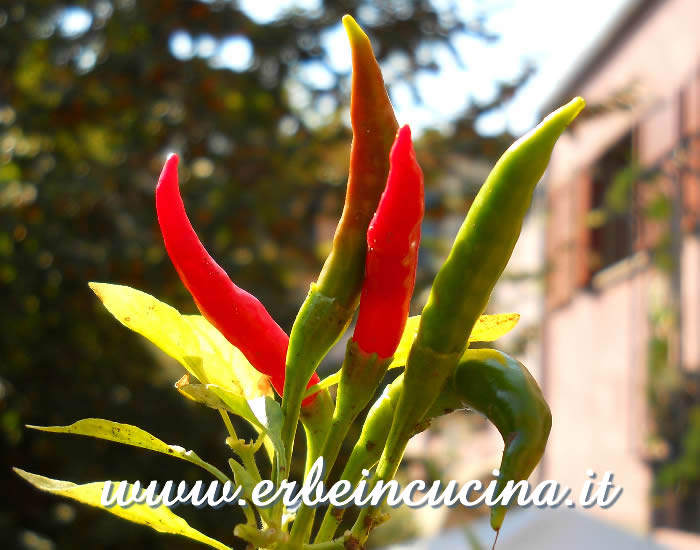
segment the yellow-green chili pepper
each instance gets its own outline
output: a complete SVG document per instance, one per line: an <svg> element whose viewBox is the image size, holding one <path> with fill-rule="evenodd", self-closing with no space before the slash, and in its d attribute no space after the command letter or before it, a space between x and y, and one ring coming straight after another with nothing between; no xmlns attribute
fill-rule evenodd
<svg viewBox="0 0 700 550"><path fill-rule="evenodd" d="M516 242L536 184L542 177L557 139L585 105L583 98L576 98L549 116L534 129L512 145L497 162L475 199L457 236L449 256L437 275L422 315L417 334L408 357L401 393L390 432L374 479L388 480L394 477L409 439L439 394L445 382L452 374L468 344L468 339L474 324L485 308L493 288L508 262ZM352 530L353 543L364 544L373 524L374 508L364 508Z"/></svg>

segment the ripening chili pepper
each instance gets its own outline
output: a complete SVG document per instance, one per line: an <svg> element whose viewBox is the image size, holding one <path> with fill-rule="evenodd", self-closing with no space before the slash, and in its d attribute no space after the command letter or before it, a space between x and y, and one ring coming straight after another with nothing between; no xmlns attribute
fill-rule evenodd
<svg viewBox="0 0 700 550"><path fill-rule="evenodd" d="M389 168L389 154L398 129L398 124L384 82L379 65L376 60L368 37L351 16L345 15L343 22L351 46L353 71L350 110L353 135L346 199L341 217L334 237L332 250L323 267L317 283L320 291L325 295L333 298L352 313L357 306L364 277L367 231L385 187Z"/></svg>
<svg viewBox="0 0 700 550"><path fill-rule="evenodd" d="M357 416L369 402L385 374L405 328L415 281L421 223L424 211L423 176L412 146L410 128L404 125L398 132L390 154L390 169L385 190L367 232L367 247L365 277L362 289L359 313L353 336L349 341L338 387L336 405L330 429L322 451L326 475L330 472L347 432ZM297 514L291 533L293 543L308 540L315 510L302 505Z"/></svg>
<svg viewBox="0 0 700 550"><path fill-rule="evenodd" d="M287 364L288 373L282 407L285 416L282 433L288 459L292 450L302 396L307 383L328 351L337 341L347 327L358 304L364 274L367 230L385 185L389 167L389 154L398 126L379 67L368 38L352 17L345 15L343 22L351 45L353 70L351 100L351 118L353 137L346 197L342 215L334 236L332 250L325 262L317 282L312 285L309 293L297 316L291 332Z"/></svg>
<svg viewBox="0 0 700 550"><path fill-rule="evenodd" d="M359 413L369 402L383 377L402 336L406 323L415 282L421 223L424 211L423 175L414 153L409 126L403 126L398 133L390 154L390 168L386 188L367 232L366 268L358 317L353 336L348 344L345 362L342 366L332 430L326 443L324 456L330 469L350 425Z"/></svg>
<svg viewBox="0 0 700 550"><path fill-rule="evenodd" d="M496 426L504 441L505 446L495 493L498 496L509 481L519 482L528 478L542 457L550 432L552 421L551 412L537 383L524 365L504 353L490 349L477 349L467 351L460 361L453 378L455 394L463 404L483 414ZM499 505L491 509L491 525L494 530L499 531L508 507Z"/></svg>
<svg viewBox="0 0 700 550"><path fill-rule="evenodd" d="M444 383L452 374L467 345L472 328L486 306L492 290L508 262L516 242L536 184L542 177L557 139L585 105L583 98L576 98L549 116L534 129L512 145L497 162L478 193L459 231L450 254L436 276L427 303L423 310L417 334L410 351L406 366L403 387L390 432L374 479L390 480L394 477L409 438L439 394ZM352 537L362 545L366 541L375 508L364 508L353 527Z"/></svg>
<svg viewBox="0 0 700 550"><path fill-rule="evenodd" d="M178 155L171 154L164 165L156 190L156 206L158 218L167 252L183 283L190 293L203 316L233 345L241 351L255 369L268 376L274 388L281 395L284 387L285 361L289 339L258 299L235 285L224 271L207 252L197 236L187 216L180 193L177 173ZM319 383L318 376L314 376L308 385ZM304 402L311 403L313 395Z"/></svg>

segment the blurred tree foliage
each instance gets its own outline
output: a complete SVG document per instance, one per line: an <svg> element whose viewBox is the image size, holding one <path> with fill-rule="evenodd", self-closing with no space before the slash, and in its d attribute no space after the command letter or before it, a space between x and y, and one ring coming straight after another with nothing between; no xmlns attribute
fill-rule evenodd
<svg viewBox="0 0 700 550"><path fill-rule="evenodd" d="M418 56L419 45L449 44L454 33L469 33L490 41L481 16L468 23L426 1L374 3L326 0L318 11L289 11L267 24L256 23L232 2L97 0L70 4L36 0L3 2L0 11L0 415L2 505L0 516L4 548L190 548L193 543L125 524L97 511L80 508L34 491L10 472L12 464L54 478L83 482L107 479L197 479L201 473L159 456L94 441L28 432L23 424L62 425L90 416L137 424L170 443L182 444L224 468L223 432L212 412L184 403L171 386L181 373L108 316L86 285L92 280L126 284L148 292L189 313L196 310L166 258L155 216L153 189L166 152L180 152L182 191L194 224L211 252L239 285L256 294L288 330L301 300L320 267L324 249L342 207L351 133L343 121L349 102L349 74L334 74L319 37L349 12L367 27L381 60L397 53L410 63L398 78L411 80L417 72L437 69L430 56ZM504 147L506 136L483 140L472 129L475 118L508 98L520 83L504 84L492 103L471 108L455 125L451 136L428 132L419 150L429 184L440 180L442 154L451 152L493 159ZM180 509L195 527L231 544L235 512L224 522L219 515ZM229 64L216 53L228 43L240 58ZM328 73L324 79L305 77L312 63ZM71 24L70 14L84 18L86 26ZM242 65L248 47L253 55ZM437 200L434 215L443 211Z"/></svg>

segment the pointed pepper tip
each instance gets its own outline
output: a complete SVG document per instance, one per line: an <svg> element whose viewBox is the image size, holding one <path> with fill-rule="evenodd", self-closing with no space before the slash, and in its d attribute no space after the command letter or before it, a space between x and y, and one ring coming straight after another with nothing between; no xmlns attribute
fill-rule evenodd
<svg viewBox="0 0 700 550"><path fill-rule="evenodd" d="M400 127L396 134L394 143L392 148L391 155L392 159L393 157L396 151L398 155L398 151L404 151L408 149L412 149L412 145L411 132L409 125L406 124Z"/></svg>
<svg viewBox="0 0 700 550"><path fill-rule="evenodd" d="M568 122L567 120L567 125L571 123L578 115L583 109L586 105L585 101L581 96L577 96L559 110L566 112Z"/></svg>
<svg viewBox="0 0 700 550"><path fill-rule="evenodd" d="M366 34L351 15L347 14L342 18L342 22L348 36L351 46L357 45L361 42L368 42L369 40Z"/></svg>
<svg viewBox="0 0 700 550"><path fill-rule="evenodd" d="M179 158L176 153L171 152L168 155L162 169L156 186L156 190L158 190L164 182L172 181L174 180L177 184L177 169Z"/></svg>

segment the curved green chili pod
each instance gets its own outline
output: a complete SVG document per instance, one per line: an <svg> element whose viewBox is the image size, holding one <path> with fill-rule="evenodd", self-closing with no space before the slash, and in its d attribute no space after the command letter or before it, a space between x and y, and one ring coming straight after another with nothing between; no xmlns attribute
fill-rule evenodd
<svg viewBox="0 0 700 550"><path fill-rule="evenodd" d="M409 438L439 394L445 381L451 376L468 343L468 339L475 322L484 310L494 286L506 266L516 242L536 184L542 177L557 139L586 104L579 96L551 114L533 130L517 141L501 156L478 193L455 240L452 250L436 277L421 318L417 334L408 357L401 395L397 406L389 436L377 469L376 479L388 480L394 477ZM372 524L373 508L364 508L352 530L353 542L365 543Z"/></svg>
<svg viewBox="0 0 700 550"><path fill-rule="evenodd" d="M465 405L483 414L496 426L504 440L505 446L495 494L499 495L509 480L517 482L527 479L541 459L548 439L552 422L551 412L536 381L522 364L504 353L490 349L467 350L455 372L453 386L455 394ZM491 526L497 532L500 528L507 510L507 506L496 506L491 509Z"/></svg>
<svg viewBox="0 0 700 550"><path fill-rule="evenodd" d="M492 348L465 351L452 376L413 433L418 433L427 427L432 419L465 407L483 414L499 430L505 445L503 457L499 469L501 474L496 486L496 495L500 493L509 480L516 482L527 479L541 459L551 427L551 412L537 383L522 363ZM381 444L387 437L402 388L402 375L389 385L370 410L360 436L340 478L355 485L360 481L362 469L371 469L381 456ZM344 510L331 508L326 513L315 542L325 542L332 539L342 519ZM507 508L501 506L491 509L491 524L495 531L501 527Z"/></svg>
<svg viewBox="0 0 700 550"><path fill-rule="evenodd" d="M317 283L313 285L295 321L290 335L282 409L285 414L282 436L289 457L292 449L302 398L306 385L322 359L346 329L358 304L364 274L367 230L385 186L389 168L389 154L398 126L381 73L368 38L351 16L344 16L343 21L351 44L353 63L353 74L351 100L351 115L353 137L346 199L341 219L335 233L332 251L325 262Z"/></svg>

